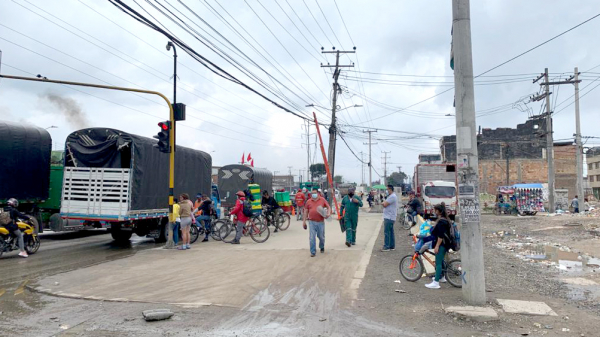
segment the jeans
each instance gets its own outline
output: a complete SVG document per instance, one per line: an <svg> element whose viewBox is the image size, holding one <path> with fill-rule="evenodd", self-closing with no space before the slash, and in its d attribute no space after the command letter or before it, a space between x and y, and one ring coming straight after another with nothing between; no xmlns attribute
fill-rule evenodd
<svg viewBox="0 0 600 337"><path fill-rule="evenodd" d="M11 233L16 237L17 237L18 246L20 250L21 251L25 251L25 247L24 243L23 234L19 228Z"/></svg>
<svg viewBox="0 0 600 337"><path fill-rule="evenodd" d="M324 222L309 221L309 243L311 256L316 254L316 236L319 240L319 248L324 251L325 237L325 226Z"/></svg>
<svg viewBox="0 0 600 337"><path fill-rule="evenodd" d="M237 221L236 226L236 231L235 242L239 242L243 233L243 229L245 225L245 223L240 221Z"/></svg>
<svg viewBox="0 0 600 337"><path fill-rule="evenodd" d="M384 219L384 249L395 249L395 243L394 224L394 220L386 219Z"/></svg>
<svg viewBox="0 0 600 337"><path fill-rule="evenodd" d="M444 245L440 245L438 252L436 255L435 260L436 267L435 276L435 281L438 283L442 276L443 263L445 258L446 253L446 249Z"/></svg>
<svg viewBox="0 0 600 337"><path fill-rule="evenodd" d="M171 223L173 230L173 241L176 246L179 240L179 233L180 223L178 222L173 222L175 223Z"/></svg>
<svg viewBox="0 0 600 337"><path fill-rule="evenodd" d="M419 252L422 253L426 250L432 248L431 240L432 242L434 239L434 237L430 235L431 236L423 237L425 238L420 238L415 245L414 250ZM422 252L421 249L421 248L423 248Z"/></svg>
<svg viewBox="0 0 600 337"><path fill-rule="evenodd" d="M577 207L574 208L574 213L579 213L579 208Z"/></svg>
<svg viewBox="0 0 600 337"><path fill-rule="evenodd" d="M210 232L211 226L211 217L207 215L201 215L197 217L196 216L196 221L199 228L201 228L202 225L200 224L204 223L205 237L206 238L208 238Z"/></svg>

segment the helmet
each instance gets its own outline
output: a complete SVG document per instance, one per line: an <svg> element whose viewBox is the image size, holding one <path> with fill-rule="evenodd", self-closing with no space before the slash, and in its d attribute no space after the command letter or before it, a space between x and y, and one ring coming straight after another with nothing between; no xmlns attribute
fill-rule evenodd
<svg viewBox="0 0 600 337"><path fill-rule="evenodd" d="M245 195L243 191L239 191L235 193L237 194L236 195L240 197L245 197Z"/></svg>
<svg viewBox="0 0 600 337"><path fill-rule="evenodd" d="M305 194L307 192L307 188L303 188L302 190Z"/></svg>
<svg viewBox="0 0 600 337"><path fill-rule="evenodd" d="M14 198L10 198L7 202L8 205L17 208L19 204L18 200Z"/></svg>

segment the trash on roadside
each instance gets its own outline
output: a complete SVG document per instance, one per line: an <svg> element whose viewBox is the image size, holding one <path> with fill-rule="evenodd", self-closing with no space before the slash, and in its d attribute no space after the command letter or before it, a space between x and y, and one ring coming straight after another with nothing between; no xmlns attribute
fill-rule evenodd
<svg viewBox="0 0 600 337"><path fill-rule="evenodd" d="M400 289L396 289L395 292L400 293L406 293L406 291Z"/></svg>
<svg viewBox="0 0 600 337"><path fill-rule="evenodd" d="M568 332L571 330L568 328L562 328L562 332Z"/></svg>
<svg viewBox="0 0 600 337"><path fill-rule="evenodd" d="M545 325L544 328L549 330L554 328L552 327L554 326L549 325Z"/></svg>
<svg viewBox="0 0 600 337"><path fill-rule="evenodd" d="M149 310L143 311L143 316L146 321L154 321L165 320L170 318L175 314L169 309L153 309Z"/></svg>
<svg viewBox="0 0 600 337"><path fill-rule="evenodd" d="M326 321L328 319L326 318L320 318L319 321L322 322Z"/></svg>
<svg viewBox="0 0 600 337"><path fill-rule="evenodd" d="M541 328L543 326L539 323L534 323L533 325L537 328Z"/></svg>
<svg viewBox="0 0 600 337"><path fill-rule="evenodd" d="M59 327L60 329L65 330L69 329L70 327L69 325L61 324Z"/></svg>
<svg viewBox="0 0 600 337"><path fill-rule="evenodd" d="M61 320L57 317L52 317L49 319L56 322Z"/></svg>
<svg viewBox="0 0 600 337"><path fill-rule="evenodd" d="M401 280L396 280L393 282L400 284L401 282Z"/></svg>

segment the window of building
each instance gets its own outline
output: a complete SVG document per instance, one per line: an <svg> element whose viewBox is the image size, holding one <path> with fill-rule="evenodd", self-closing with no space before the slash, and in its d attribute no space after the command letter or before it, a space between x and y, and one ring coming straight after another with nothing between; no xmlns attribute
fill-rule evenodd
<svg viewBox="0 0 600 337"><path fill-rule="evenodd" d="M592 170L593 168L593 163L589 163L588 166L588 170Z"/></svg>
<svg viewBox="0 0 600 337"><path fill-rule="evenodd" d="M589 180L590 184L592 182L594 182L594 176L589 176Z"/></svg>
<svg viewBox="0 0 600 337"><path fill-rule="evenodd" d="M597 182L599 182L600 180L600 175L596 175L595 180Z"/></svg>
<svg viewBox="0 0 600 337"><path fill-rule="evenodd" d="M595 164L595 168L598 169L600 168L600 162L596 162Z"/></svg>

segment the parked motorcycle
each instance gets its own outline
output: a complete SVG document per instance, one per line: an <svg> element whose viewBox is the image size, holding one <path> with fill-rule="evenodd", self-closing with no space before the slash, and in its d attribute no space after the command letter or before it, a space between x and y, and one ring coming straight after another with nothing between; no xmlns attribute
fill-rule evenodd
<svg viewBox="0 0 600 337"><path fill-rule="evenodd" d="M25 221L18 221L17 223L18 227L23 234L25 249L28 254L33 254L37 252L40 246L40 239L35 231L34 226L30 219ZM7 229L3 227L0 227L0 258L4 252L9 252L14 250L18 250L18 241L16 236L11 235Z"/></svg>

